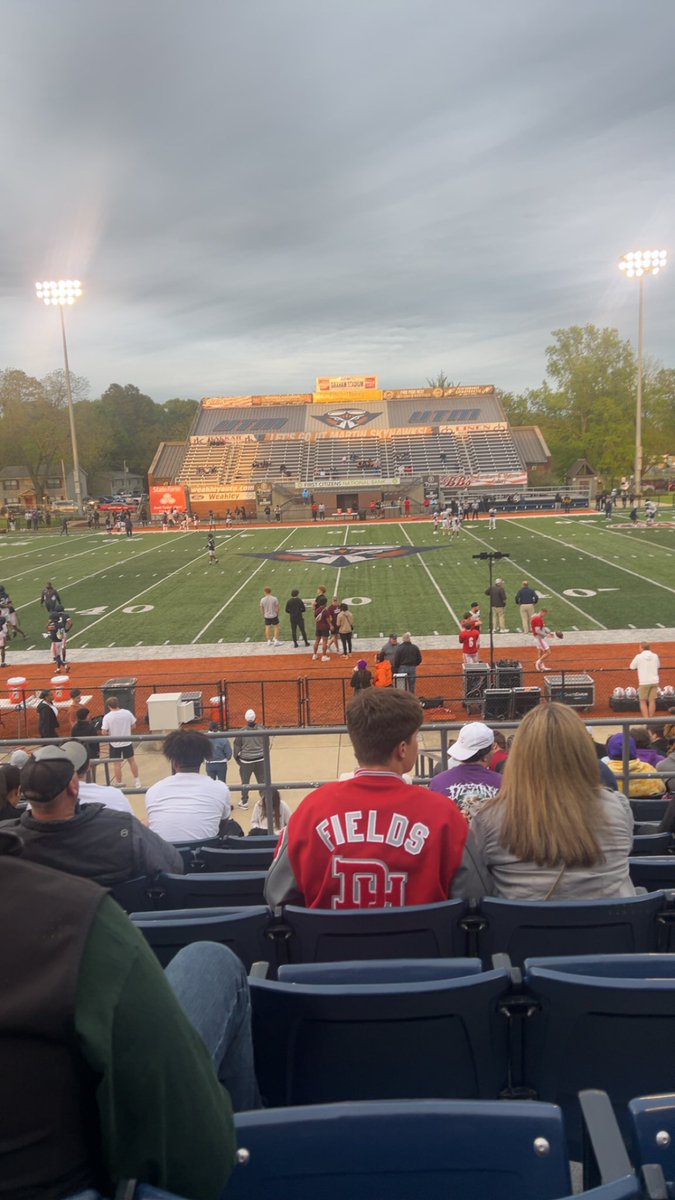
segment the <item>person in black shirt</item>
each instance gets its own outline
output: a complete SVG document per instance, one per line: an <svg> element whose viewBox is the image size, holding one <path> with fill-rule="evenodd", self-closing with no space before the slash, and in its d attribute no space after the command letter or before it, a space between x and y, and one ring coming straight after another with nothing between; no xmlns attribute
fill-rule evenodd
<svg viewBox="0 0 675 1200"><path fill-rule="evenodd" d="M53 700L53 694L51 690L45 689L39 693L40 698L37 706L37 710L40 738L54 738L58 736L59 726L58 712Z"/></svg>
<svg viewBox="0 0 675 1200"><path fill-rule="evenodd" d="M293 589L285 607L285 612L289 615L291 627L291 635L295 647L298 648L298 633L302 636L305 646L309 646L306 631L304 619L304 615L306 607L303 601L300 597L298 589Z"/></svg>

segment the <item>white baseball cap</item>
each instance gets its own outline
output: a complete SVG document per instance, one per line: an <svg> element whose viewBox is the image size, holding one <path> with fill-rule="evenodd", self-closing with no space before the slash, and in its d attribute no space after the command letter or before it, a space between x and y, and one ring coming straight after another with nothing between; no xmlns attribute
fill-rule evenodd
<svg viewBox="0 0 675 1200"><path fill-rule="evenodd" d="M246 723L256 722L256 713L253 709L249 709L244 713Z"/></svg>
<svg viewBox="0 0 675 1200"><path fill-rule="evenodd" d="M448 749L448 756L460 762L465 761L480 751L488 749L494 742L494 733L486 724L479 722L473 722L463 726L456 742Z"/></svg>

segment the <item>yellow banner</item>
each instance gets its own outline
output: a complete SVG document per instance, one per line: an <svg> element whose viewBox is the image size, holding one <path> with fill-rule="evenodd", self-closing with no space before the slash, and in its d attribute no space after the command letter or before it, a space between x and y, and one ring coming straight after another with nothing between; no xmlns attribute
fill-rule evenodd
<svg viewBox="0 0 675 1200"><path fill-rule="evenodd" d="M378 378L374 375L351 375L336 377L318 377L316 381L316 392L320 394L331 393L333 398L353 392L370 394L378 389Z"/></svg>
<svg viewBox="0 0 675 1200"><path fill-rule="evenodd" d="M346 390L335 393L320 392L314 393L313 397L314 403L338 405L342 402L368 404L375 402L381 402L383 398L383 391L380 389L373 389L369 390L355 391Z"/></svg>

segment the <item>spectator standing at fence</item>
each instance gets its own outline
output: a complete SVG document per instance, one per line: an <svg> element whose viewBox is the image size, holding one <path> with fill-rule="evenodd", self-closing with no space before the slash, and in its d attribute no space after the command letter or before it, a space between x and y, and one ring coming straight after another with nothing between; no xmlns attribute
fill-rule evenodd
<svg viewBox="0 0 675 1200"><path fill-rule="evenodd" d="M222 732L216 720L209 723L209 731L213 734L219 734L219 736L209 739L211 743L211 756L206 763L206 772L210 779L226 783L228 763L232 757L232 746L230 740Z"/></svg>
<svg viewBox="0 0 675 1200"><path fill-rule="evenodd" d="M350 680L350 686L355 692L363 690L372 686L373 679L372 674L368 668L366 659L360 659L354 668Z"/></svg>
<svg viewBox="0 0 675 1200"><path fill-rule="evenodd" d="M136 716L128 709L120 708L118 698L110 695L107 700L108 712L104 715L101 725L102 734L111 738L109 745L109 758L114 761L114 771L116 783L121 785L122 779L122 766L124 761L128 762L134 781L134 787L141 788L141 782L137 763L135 758L131 732L136 723Z"/></svg>
<svg viewBox="0 0 675 1200"><path fill-rule="evenodd" d="M171 774L151 786L146 792L145 803L150 828L169 842L208 840L217 836L221 820L228 818L231 809L230 792L223 781L201 774L200 768L210 757L212 751L210 739L200 731L173 730L164 740L161 750L171 766Z"/></svg>
<svg viewBox="0 0 675 1200"><path fill-rule="evenodd" d="M505 766L500 793L485 802L471 823L483 875L491 879L491 894L515 900L583 899L635 895L628 871L633 837L633 817L625 796L602 787L597 757L582 720L569 706L553 702L530 711L519 725Z"/></svg>
<svg viewBox="0 0 675 1200"><path fill-rule="evenodd" d="M298 635L302 636L305 646L309 646L309 642L307 638L304 615L306 611L306 606L300 596L298 589L293 589L290 597L285 606L285 611L290 620L291 635L295 648L299 646Z"/></svg>
<svg viewBox="0 0 675 1200"><path fill-rule="evenodd" d="M374 670L374 686L380 688L386 688L393 686L393 670L391 661L385 655L383 650L377 654Z"/></svg>
<svg viewBox="0 0 675 1200"><path fill-rule="evenodd" d="M336 619L337 630L342 644L342 652L344 656L349 656L352 652L352 641L354 625L354 621L353 614L350 612L347 604L343 602L339 606L339 610Z"/></svg>
<svg viewBox="0 0 675 1200"><path fill-rule="evenodd" d="M658 695L660 660L652 650L649 642L641 642L640 647L640 652L631 660L630 669L637 671L639 687L638 691L641 715L646 718L654 718L656 710L656 703Z"/></svg>
<svg viewBox="0 0 675 1200"><path fill-rule="evenodd" d="M384 656L391 664L393 669L395 659L399 644L398 639L398 635L391 634L381 650L381 652Z"/></svg>
<svg viewBox="0 0 675 1200"><path fill-rule="evenodd" d="M279 630L279 616L280 606L278 598L273 595L270 587L265 587L263 596L260 601L260 610L264 620L265 632L267 643L276 646L282 644L279 640L278 636Z"/></svg>
<svg viewBox="0 0 675 1200"><path fill-rule="evenodd" d="M539 600L538 594L529 584L528 580L524 580L521 587L517 593L515 599L516 604L519 608L522 627L523 632L527 634L531 633L531 620L535 612L535 607Z"/></svg>
<svg viewBox="0 0 675 1200"><path fill-rule="evenodd" d="M397 690L369 688L358 693L347 706L347 728L359 766L351 779L324 785L307 796L292 814L266 881L265 894L270 906L295 902L312 908L347 909L425 904L444 900L455 894L481 896L490 885L474 870L473 841L464 817L445 798L403 781L403 773L414 770L418 749L417 734L423 719L422 707L412 694Z"/></svg>
<svg viewBox="0 0 675 1200"><path fill-rule="evenodd" d="M409 692L415 693L416 688L416 679L417 669L423 661L420 649L412 640L411 632L406 632L403 636L402 642L397 648L394 660L394 674L403 674L407 676Z"/></svg>
<svg viewBox="0 0 675 1200"><path fill-rule="evenodd" d="M59 731L59 721L58 710L54 701L53 692L49 689L44 689L39 694L39 701L37 706L38 726L39 737L45 739L57 738Z"/></svg>
<svg viewBox="0 0 675 1200"><path fill-rule="evenodd" d="M249 800L249 791L248 787L251 777L255 777L257 783L266 783L264 756L264 739L260 734L247 737L238 736L234 739L233 756L239 767L242 790L239 806L243 809L248 808ZM245 714L246 725L251 730L256 729L256 714L254 709L248 709Z"/></svg>

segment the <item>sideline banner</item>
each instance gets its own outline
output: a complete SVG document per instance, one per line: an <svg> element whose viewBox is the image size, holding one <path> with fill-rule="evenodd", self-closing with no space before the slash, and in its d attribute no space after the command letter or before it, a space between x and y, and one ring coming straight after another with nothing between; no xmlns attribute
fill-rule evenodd
<svg viewBox="0 0 675 1200"><path fill-rule="evenodd" d="M151 514L159 514L175 509L181 512L187 512L187 501L186 490L183 485L166 485L164 486L150 486L149 493Z"/></svg>

